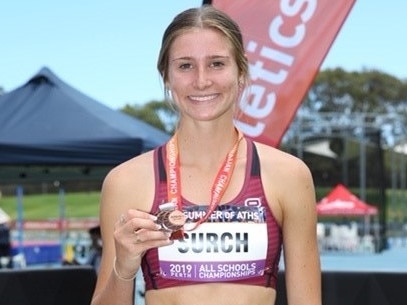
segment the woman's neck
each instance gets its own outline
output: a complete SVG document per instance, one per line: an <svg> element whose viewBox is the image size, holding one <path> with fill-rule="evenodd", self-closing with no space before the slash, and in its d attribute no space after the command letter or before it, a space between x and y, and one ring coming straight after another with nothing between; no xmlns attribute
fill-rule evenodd
<svg viewBox="0 0 407 305"><path fill-rule="evenodd" d="M224 159L227 154L236 142L238 137L238 132L232 123L228 126L217 127L211 126L199 126L184 128L181 124L177 134L177 138L181 162L185 164L196 163L198 160L203 163L211 164L211 162L217 163L220 160Z"/></svg>

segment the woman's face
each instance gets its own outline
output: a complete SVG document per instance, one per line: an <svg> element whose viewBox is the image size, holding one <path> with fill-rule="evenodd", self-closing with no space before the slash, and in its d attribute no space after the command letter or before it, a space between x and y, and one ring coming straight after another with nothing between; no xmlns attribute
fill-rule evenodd
<svg viewBox="0 0 407 305"><path fill-rule="evenodd" d="M236 103L240 93L239 82L239 73L233 52L231 43L226 39L224 35L216 30L212 29L193 28L184 32L174 40L169 53L168 77L166 83L167 88L171 90L173 98L180 111L182 117L189 117L195 120L206 121L215 119L227 112L233 116Z"/></svg>

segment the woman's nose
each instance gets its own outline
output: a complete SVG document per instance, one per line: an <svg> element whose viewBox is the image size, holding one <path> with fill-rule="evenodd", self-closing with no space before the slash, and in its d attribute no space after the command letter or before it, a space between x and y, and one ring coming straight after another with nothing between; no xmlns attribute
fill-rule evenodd
<svg viewBox="0 0 407 305"><path fill-rule="evenodd" d="M195 86L199 89L201 90L206 88L212 84L208 72L204 67L201 67L196 70L195 82Z"/></svg>

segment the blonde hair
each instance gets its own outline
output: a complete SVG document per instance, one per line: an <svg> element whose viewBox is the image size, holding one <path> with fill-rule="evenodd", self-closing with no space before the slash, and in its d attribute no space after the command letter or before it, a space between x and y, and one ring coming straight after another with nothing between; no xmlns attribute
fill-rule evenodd
<svg viewBox="0 0 407 305"><path fill-rule="evenodd" d="M223 12L210 5L204 5L200 7L188 9L178 14L168 26L163 35L161 47L158 58L157 64L157 68L165 84L168 77L167 73L169 61L169 50L174 40L186 30L193 28L206 28L215 29L221 32L230 42L233 47L234 56L239 70L240 76L242 82L241 85L247 85L249 78L248 60L245 54L242 35L239 26L233 19Z"/></svg>

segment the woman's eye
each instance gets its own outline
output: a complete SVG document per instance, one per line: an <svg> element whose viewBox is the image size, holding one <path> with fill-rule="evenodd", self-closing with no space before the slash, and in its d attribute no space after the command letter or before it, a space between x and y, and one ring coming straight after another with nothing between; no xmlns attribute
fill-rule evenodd
<svg viewBox="0 0 407 305"><path fill-rule="evenodd" d="M224 65L224 63L220 61L215 61L217 62L213 62L212 61L211 66L216 68L223 67Z"/></svg>
<svg viewBox="0 0 407 305"><path fill-rule="evenodd" d="M178 67L182 70L190 69L192 66L190 63L184 63L182 64Z"/></svg>

